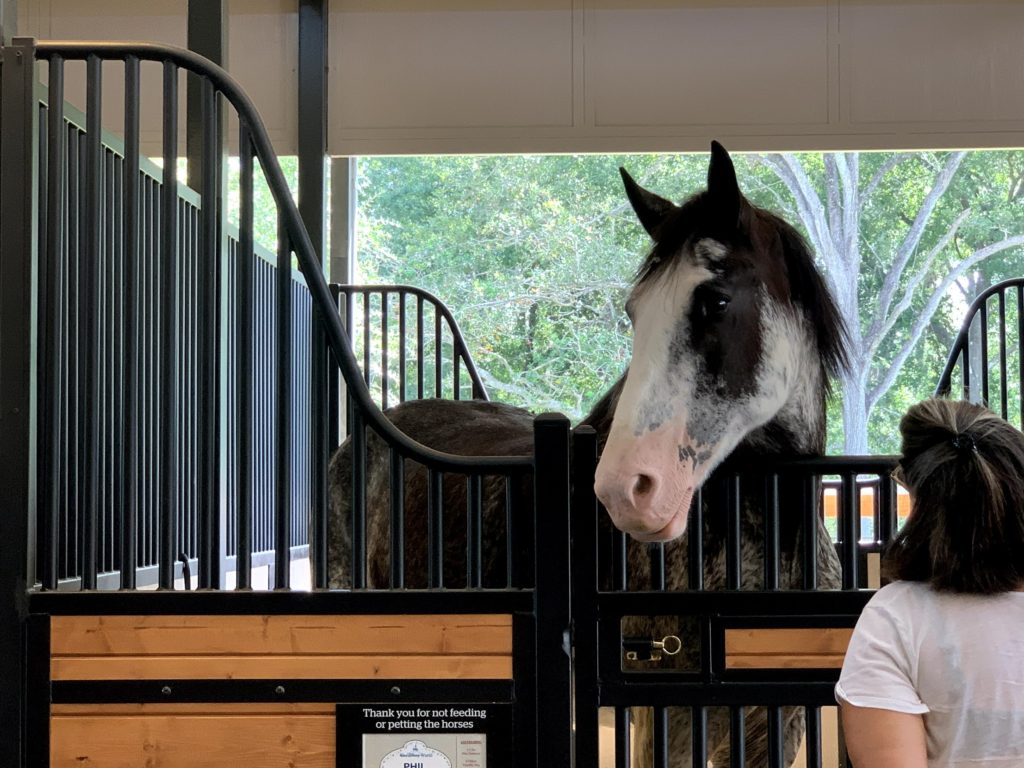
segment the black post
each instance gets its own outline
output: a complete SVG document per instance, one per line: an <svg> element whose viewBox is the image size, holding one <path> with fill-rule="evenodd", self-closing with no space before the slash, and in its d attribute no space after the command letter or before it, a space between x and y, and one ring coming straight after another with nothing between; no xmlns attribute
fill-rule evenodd
<svg viewBox="0 0 1024 768"><path fill-rule="evenodd" d="M326 201L325 190L325 167L327 148L327 0L299 0L298 34L298 114L303 116L298 125L298 208L321 265L326 255L325 240ZM327 341L318 313L314 307L311 320L310 395L311 429L311 505L313 521L310 532L311 539L318 533L323 536L326 530L327 500L327 467L333 446L329 444L328 407L329 395ZM326 574L326 564L313 563L320 573ZM323 551L323 547L312 548L310 553Z"/></svg>
<svg viewBox="0 0 1024 768"><path fill-rule="evenodd" d="M536 584L546 588L535 590L535 606L537 621L537 735L538 755L543 753L545 765L572 766L572 729L570 637L570 545L568 512L570 507L569 460L569 420L561 414L546 413L538 416L534 423L535 445L535 470Z"/></svg>
<svg viewBox="0 0 1024 768"><path fill-rule="evenodd" d="M598 561L598 509L593 480L597 462L597 437L593 427L585 426L574 430L572 447L573 487L571 518L571 549L573 558L572 577L572 597L573 644L575 651L575 759L578 766L596 766L599 762L599 723L598 614L596 601L599 584Z"/></svg>
<svg viewBox="0 0 1024 768"><path fill-rule="evenodd" d="M187 15L187 47L226 69L228 52L227 0L188 0ZM202 188L203 170L212 159L204 157L204 134L205 128L204 108L203 84L199 77L190 73L187 78L186 117L186 148L188 185L198 191ZM224 120L221 124L216 139L220 147L224 147L225 135Z"/></svg>
<svg viewBox="0 0 1024 768"><path fill-rule="evenodd" d="M0 258L0 434L0 483L4 496L4 513L0 515L0 540L9 556L0 558L0 670L0 716L5 736L0 742L0 764L17 768L23 765L25 738L25 643L28 578L35 571L32 555L36 512L38 300L37 227L37 182L32 166L36 151L38 113L34 97L34 42L30 39L16 38L12 46L2 48L0 116Z"/></svg>

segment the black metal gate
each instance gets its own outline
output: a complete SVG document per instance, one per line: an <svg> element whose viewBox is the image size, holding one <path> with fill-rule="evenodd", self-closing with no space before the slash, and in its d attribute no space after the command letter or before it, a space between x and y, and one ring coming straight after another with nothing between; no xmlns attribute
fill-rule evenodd
<svg viewBox="0 0 1024 768"><path fill-rule="evenodd" d="M412 701L431 695L431 682L290 680L79 681L51 680L48 658L50 616L89 614L358 614L503 613L514 617L514 673L508 682L463 681L455 693L465 701L503 701L515 708L515 766L597 766L602 709L614 725L614 765L628 766L632 751L645 766L715 763L785 765L802 731L807 766L824 764L820 708L831 704L838 648L868 598L876 556L900 520L891 457L831 457L756 468L724 465L697 497L684 544L644 548L611 529L592 492L597 436L555 414L536 418L531 455L463 458L417 444L385 419L380 408L415 396L486 397L451 315L431 296L393 286L328 288L254 106L223 71L191 53L154 45L42 43L23 38L2 50L0 81L0 479L7 509L0 517L0 627L0 716L10 737L0 741L0 761L11 766L48 764L50 706L79 702L244 701ZM415 464L426 469L429 588L407 590L400 558L392 555L387 589L368 589L366 485L368 450L386 454L393 552L403 551L403 479ZM351 436L351 591L327 590L327 463L343 435ZM202 81L203 188L192 192L177 183L179 82L186 76ZM476 579L485 525L481 500L487 487L504 493L506 517L497 523L508 553L503 581L497 588ZM163 168L140 161L139 99L147 76L162 82ZM467 580L455 589L443 582L447 488L464 498ZM261 168L277 206L278 250L261 250L253 238L254 178ZM223 126L240 148L240 231L223 225ZM124 142L103 135L103 88L125 94L116 121ZM309 552L313 592L290 591L292 558ZM84 115L66 105L65 71L82 67ZM252 592L249 574L263 561L271 571L271 592ZM758 531L740 531L744 504L764 511ZM175 592L186 570L197 571L199 594ZM826 581L818 570L825 552L840 565ZM1006 301L999 293L1002 348L1006 346ZM714 579L706 568L712 546L721 558ZM1006 414L1006 365L999 380ZM808 632L829 642L809 648Z"/></svg>

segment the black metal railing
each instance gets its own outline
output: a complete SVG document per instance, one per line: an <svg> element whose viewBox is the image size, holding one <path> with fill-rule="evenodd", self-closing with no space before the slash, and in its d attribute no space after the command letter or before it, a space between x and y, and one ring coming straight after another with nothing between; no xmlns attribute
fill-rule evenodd
<svg viewBox="0 0 1024 768"><path fill-rule="evenodd" d="M587 427L574 433L573 588L577 765L598 763L598 709L605 706L615 713L614 765L627 767L636 749L647 751L647 764L670 765L681 758L668 752L683 745L695 765L706 765L714 751L716 764L785 766L796 741L784 736L784 723L801 722L808 765L821 765L824 753L841 754L841 744L822 742L821 708L833 704L838 668L795 669L787 662L765 669L738 669L731 666L724 635L728 630L805 627L829 630L852 628L871 593L865 561L898 525L897 490L890 476L896 457L826 457L775 462L757 469L724 466L717 471L694 500L685 539L680 544L640 546L610 527L591 490L596 457L596 435ZM658 661L628 661L623 652L669 634L682 639L682 652ZM823 529L821 517L826 479L837 496L837 543ZM866 513L860 491L870 486L874 535L862 538L861 521ZM764 748L759 759L752 750Z"/></svg>
<svg viewBox="0 0 1024 768"><path fill-rule="evenodd" d="M273 585L283 585L293 545L304 545L310 516L327 514L306 481L314 466L326 465L331 405L294 351L321 352L311 341L298 342L297 327L313 322L310 337L326 332L359 422L384 439L397 454L432 464L431 472L470 470L466 478L488 472L521 474L533 465L529 457L462 458L422 447L391 426L365 386L374 374L367 360L360 371L337 312L323 308L327 289L274 157L248 100L224 74L187 52L144 45L44 43L35 52L48 62L48 88L62 110L44 110L40 124L40 158L69 170L60 174L40 173L41 254L54 263L40 286L45 319L54 332L41 336L42 355L64 378L45 376L41 400L56 417L49 433L71 429L75 437L65 457L60 439L41 440L40 487L57 489L43 502L41 581L49 589L80 574L82 588L94 588L128 561L156 570L159 586L171 588L179 556L195 559L201 587L221 587L232 556L243 589L262 552L275 563ZM221 249L223 211L216 173L203 174L202 198L183 191L172 177L177 164L177 90L183 71L202 71L205 165L221 166L219 95L239 109L241 227L237 244ZM453 396L462 397L461 370L469 374L469 396L485 393L450 315L425 294L416 294L416 310L432 309L434 330L449 335L419 350L419 376L452 378ZM162 69L164 92L163 169L148 166L138 158L140 71L152 61ZM254 177L262 169L278 207L280 238L275 263L239 256L257 251L252 233ZM101 125L104 61L124 61L124 151L102 142ZM85 61L85 131L64 105L64 65L73 58ZM293 252L305 273L317 275L309 298L290 284ZM345 289L334 292L363 299L367 315L372 295L390 297L391 291ZM139 581L125 568L118 584L132 589ZM381 375L380 406L389 398L388 375ZM71 377L76 389L58 386ZM395 292L400 304L409 293Z"/></svg>
<svg viewBox="0 0 1024 768"><path fill-rule="evenodd" d="M504 612L514 615L515 728L518 766L537 764L536 696L545 695L545 753L563 765L569 760L569 659L563 648L569 603L559 590L535 601L527 589L536 583L568 583L568 422L557 415L536 420L534 444L542 463L531 455L465 457L430 448L406 436L385 417L371 394L259 116L248 98L222 69L185 50L140 43L45 42L22 39L3 49L2 133L4 296L0 376L5 432L4 475L15 511L0 529L26 555L0 567L0 582L8 593L28 594L2 635L24 645L25 611L49 615L82 612L368 612ZM419 596L368 592L366 587L366 445L384 445L390 482L389 514L401 518L405 468L423 467L431 493L427 508L431 534L421 547L432 567L431 591ZM290 551L308 525L315 587L325 587L328 522L324 472L331 452L327 354L341 372L350 407L353 591L290 596ZM479 577L484 489L491 482L544 488L520 520L506 517L507 537L530 551L529 572L505 582L510 588L484 591ZM177 182L179 94L185 76L197 78L202 145L198 204L183 205ZM161 79L162 132L160 170L145 173L139 154L142 81L153 70ZM455 521L442 491L452 483L464 484L467 580L459 585L437 578L449 564L443 526ZM279 236L272 269L254 254L254 187L261 172L274 200ZM227 246L222 172L225 134L237 138L240 170L238 245ZM234 552L237 590L250 591L252 569L262 548L272 547L274 595L217 594L225 583L225 555ZM85 129L66 127L65 65L79 61L84 70ZM104 96L123 89L124 151L112 153L102 140ZM120 592L100 592L105 569L144 560L155 567L157 594L139 590L136 568L121 567ZM179 555L195 566L203 595L173 596ZM450 365L424 366L425 374L457 380L471 366L452 340ZM71 554L63 575L76 570L81 594L60 592L62 537ZM26 711L19 681L0 702L17 720ZM33 92L37 60L47 75L47 109L41 114ZM62 430L74 427L74 464L62 454ZM311 483L305 485L301 440L308 448ZM309 349L309 376L292 364ZM4 679L25 679L4 661ZM531 682L538 679L558 688L559 697ZM295 258L307 288L292 277ZM227 688L242 690L244 681L220 681ZM4 755L20 750L20 732Z"/></svg>
<svg viewBox="0 0 1024 768"><path fill-rule="evenodd" d="M939 381L935 395L961 397L966 400L983 403L1006 419L1019 426L1024 426L1024 323L1024 277L999 282L983 292L970 304Z"/></svg>

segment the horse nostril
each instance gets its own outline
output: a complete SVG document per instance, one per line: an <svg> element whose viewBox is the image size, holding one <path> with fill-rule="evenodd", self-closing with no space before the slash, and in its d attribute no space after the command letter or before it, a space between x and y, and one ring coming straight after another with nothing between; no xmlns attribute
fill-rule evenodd
<svg viewBox="0 0 1024 768"><path fill-rule="evenodd" d="M644 497L649 495L653 492L655 484L654 480L651 476L644 474L639 474L636 479L633 486L632 493L634 500L638 501Z"/></svg>

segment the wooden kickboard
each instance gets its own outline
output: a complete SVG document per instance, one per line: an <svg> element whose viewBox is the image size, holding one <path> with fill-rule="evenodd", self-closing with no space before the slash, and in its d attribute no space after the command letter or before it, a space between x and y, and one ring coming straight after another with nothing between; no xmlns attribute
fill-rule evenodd
<svg viewBox="0 0 1024 768"><path fill-rule="evenodd" d="M765 669L840 668L853 630L849 628L789 628L785 629L725 629L725 645L726 669Z"/></svg>
<svg viewBox="0 0 1024 768"><path fill-rule="evenodd" d="M53 680L200 679L404 679L512 679L512 620L510 615L264 616L54 616L51 625L51 676Z"/></svg>
<svg viewBox="0 0 1024 768"><path fill-rule="evenodd" d="M230 765L251 768L333 768L335 764L335 719L332 705L317 705L318 709L281 705L276 713L264 706L256 712L241 705L192 704L168 710L152 705L133 713L113 709L104 711L103 706L84 707L68 712L55 705L51 720L50 751L50 768L141 768L146 765L164 768L225 768Z"/></svg>

